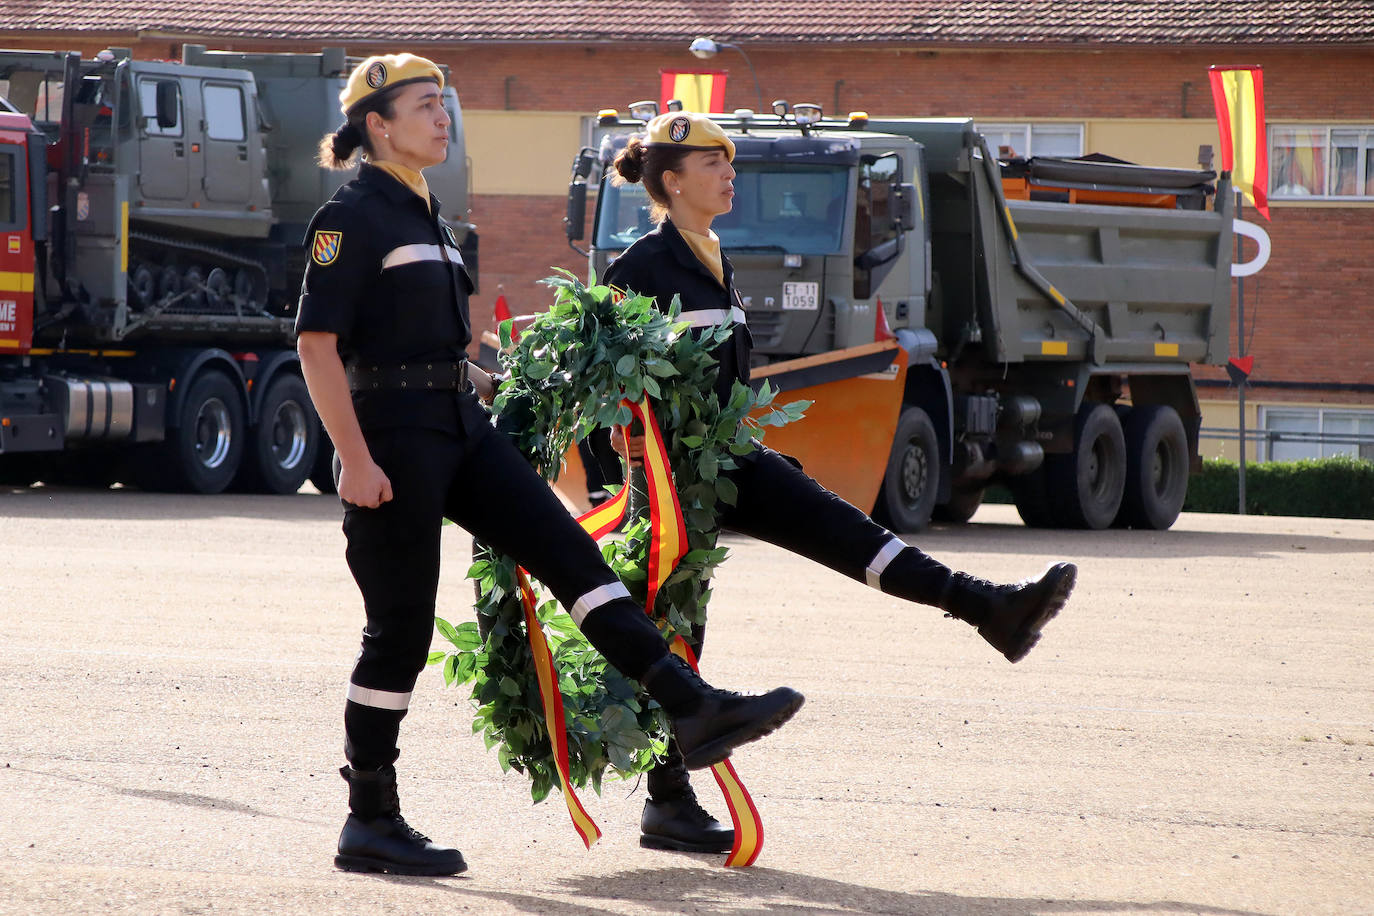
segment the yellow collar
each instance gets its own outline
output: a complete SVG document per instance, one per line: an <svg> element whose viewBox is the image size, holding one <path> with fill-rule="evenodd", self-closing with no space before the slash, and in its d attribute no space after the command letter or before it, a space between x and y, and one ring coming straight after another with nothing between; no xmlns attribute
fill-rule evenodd
<svg viewBox="0 0 1374 916"><path fill-rule="evenodd" d="M720 284L724 287L724 276L721 250L719 237L712 231L708 229L709 235L703 235L696 232L678 227L680 234L701 263L708 268Z"/></svg>
<svg viewBox="0 0 1374 916"><path fill-rule="evenodd" d="M370 162L373 166L389 174L418 195L425 201L428 208L430 200L430 194L425 177L421 172L391 161L383 160Z"/></svg>

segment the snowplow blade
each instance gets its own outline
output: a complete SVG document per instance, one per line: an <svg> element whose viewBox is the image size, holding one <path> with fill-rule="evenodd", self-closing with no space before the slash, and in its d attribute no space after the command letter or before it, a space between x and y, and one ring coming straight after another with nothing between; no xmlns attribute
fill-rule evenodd
<svg viewBox="0 0 1374 916"><path fill-rule="evenodd" d="M780 428L766 427L766 446L800 461L806 473L842 498L866 512L872 512L891 453L894 433L901 411L907 366L907 352L893 341L883 341L772 364L752 370L752 382L757 385L766 380L780 391L774 402L779 405L798 400L813 400L802 420Z"/></svg>

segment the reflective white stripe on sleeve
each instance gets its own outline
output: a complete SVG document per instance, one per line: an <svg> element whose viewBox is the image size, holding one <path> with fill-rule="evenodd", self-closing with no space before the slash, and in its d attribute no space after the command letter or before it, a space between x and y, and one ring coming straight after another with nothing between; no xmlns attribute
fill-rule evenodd
<svg viewBox="0 0 1374 916"><path fill-rule="evenodd" d="M575 624L581 625L590 612L614 600L629 597L629 592L621 582L614 582L599 587L588 592L577 599L570 611Z"/></svg>
<svg viewBox="0 0 1374 916"><path fill-rule="evenodd" d="M374 708L401 711L407 711L411 696L411 692L400 693L361 687L350 682L348 686L347 699L357 704Z"/></svg>
<svg viewBox="0 0 1374 916"><path fill-rule="evenodd" d="M732 320L739 324L746 324L746 314L740 307L735 306L729 309L705 309L685 310L680 314L681 319L688 321L693 328L723 325L728 320Z"/></svg>
<svg viewBox="0 0 1374 916"><path fill-rule="evenodd" d="M907 545L902 541L894 536L882 547L870 562L866 570L866 581L869 586L875 589L881 590L880 581L880 576L891 562Z"/></svg>
<svg viewBox="0 0 1374 916"><path fill-rule="evenodd" d="M463 262L459 250L451 246L442 246L431 244L410 244L394 249L383 258L382 265L383 270L408 264L426 261L448 261L463 266Z"/></svg>

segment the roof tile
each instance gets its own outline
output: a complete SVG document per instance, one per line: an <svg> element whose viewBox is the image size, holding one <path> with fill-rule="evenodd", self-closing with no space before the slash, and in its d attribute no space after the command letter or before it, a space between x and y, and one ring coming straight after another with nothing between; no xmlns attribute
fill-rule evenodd
<svg viewBox="0 0 1374 916"><path fill-rule="evenodd" d="M220 38L327 41L556 42L678 42L707 34L720 41L770 43L819 42L924 44L1192 45L1374 44L1374 0L1030 0L549 0L374 0L368 3L308 0L285 4L277 0L112 0L97 4L84 0L0 0L0 18L10 36L34 32L128 34L152 31Z"/></svg>

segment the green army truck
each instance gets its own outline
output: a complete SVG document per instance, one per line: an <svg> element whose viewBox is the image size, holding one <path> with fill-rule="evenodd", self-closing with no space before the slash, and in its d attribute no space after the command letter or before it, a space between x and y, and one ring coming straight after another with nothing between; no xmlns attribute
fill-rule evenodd
<svg viewBox="0 0 1374 916"><path fill-rule="evenodd" d="M965 522L994 482L1009 486L1023 521L1032 526L1100 529L1114 525L1167 529L1181 511L1190 472L1198 467L1199 406L1189 364L1221 364L1228 356L1233 202L1228 179L1209 172L1141 167L1098 156L1072 160L999 158L967 118L822 118L817 106L776 104L774 114L718 116L736 146L735 209L712 224L730 258L754 343L755 378L815 402L805 421L769 434L768 444L797 456L822 483L902 532L918 531L933 517ZM614 186L607 176L611 160L654 109L634 119L603 112L599 147L582 149L574 163L566 229L571 244L584 238L587 186L597 187L588 258L596 274L650 227L648 200L641 185Z"/></svg>
<svg viewBox="0 0 1374 916"><path fill-rule="evenodd" d="M330 490L329 445L306 392L294 346L294 315L307 256L302 240L312 214L349 176L316 165L319 139L342 123L337 96L357 59L337 47L318 53L237 53L186 44L181 61L135 60L126 49L108 49L90 60L69 52L0 50L0 484L128 482L151 488L215 493L226 488L295 493L308 478ZM478 238L468 219L468 184L461 111L451 87L444 98L453 122L447 161L426 172L475 277Z"/></svg>

